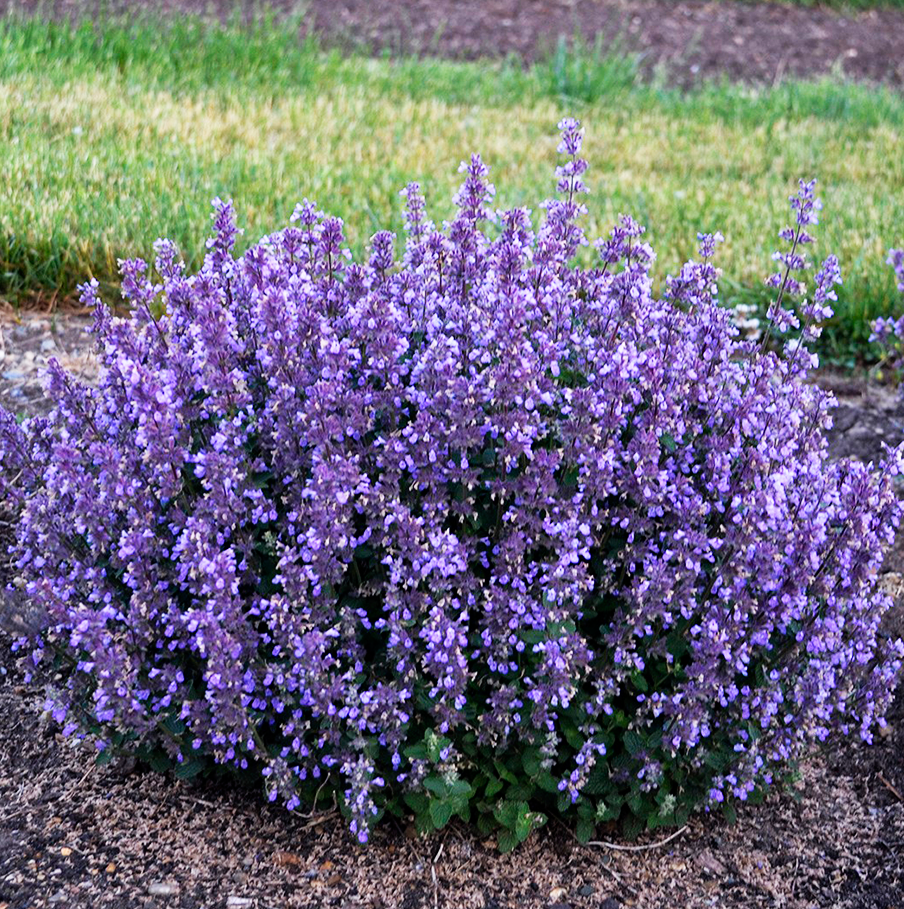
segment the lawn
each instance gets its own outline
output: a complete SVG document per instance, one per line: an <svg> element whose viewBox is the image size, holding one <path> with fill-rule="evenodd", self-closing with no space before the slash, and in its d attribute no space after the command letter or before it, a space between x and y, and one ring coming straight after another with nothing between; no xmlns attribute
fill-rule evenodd
<svg viewBox="0 0 904 909"><path fill-rule="evenodd" d="M515 62L471 63L343 56L297 39L292 27L264 21L251 29L205 25L198 20L72 26L11 18L0 23L0 298L69 297L88 275L115 283L117 257L149 253L155 237L169 235L196 265L213 196L233 197L249 243L284 224L296 203L306 196L345 220L351 247L360 250L379 227L401 230L400 189L410 180L420 180L435 218L449 216L461 158L479 150L491 168L499 206L536 205L552 191L557 119L570 112L586 123L591 236L604 233L621 211L645 222L659 256L660 279L693 253L697 230L721 230L727 239L720 253L724 299L766 301L762 285L797 176L818 176L825 205L816 254L838 253L846 276L836 321L827 334L826 351L842 358L863 349L867 318L891 311L897 298L885 250L904 239L904 98L890 90L826 81L756 89L726 84L683 93L637 79L635 61L608 57L580 44L526 68Z"/></svg>

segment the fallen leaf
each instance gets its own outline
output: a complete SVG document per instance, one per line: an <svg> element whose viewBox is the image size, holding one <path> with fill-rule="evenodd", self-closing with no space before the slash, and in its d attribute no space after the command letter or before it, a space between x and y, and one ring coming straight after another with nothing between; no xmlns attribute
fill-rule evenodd
<svg viewBox="0 0 904 909"><path fill-rule="evenodd" d="M68 847L63 847L59 850L62 856L67 857L71 855L73 850Z"/></svg>
<svg viewBox="0 0 904 909"><path fill-rule="evenodd" d="M296 866L301 864L302 862L299 856L293 853L287 852L276 852L273 856L273 860L276 865L281 867L288 866Z"/></svg>
<svg viewBox="0 0 904 909"><path fill-rule="evenodd" d="M111 874L115 873L117 867L116 864L111 862L106 866L105 871L107 874Z"/></svg>

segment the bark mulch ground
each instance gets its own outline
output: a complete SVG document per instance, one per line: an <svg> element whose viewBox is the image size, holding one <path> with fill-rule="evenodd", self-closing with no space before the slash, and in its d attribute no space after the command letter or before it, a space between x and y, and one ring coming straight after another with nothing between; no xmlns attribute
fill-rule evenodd
<svg viewBox="0 0 904 909"><path fill-rule="evenodd" d="M858 80L904 84L904 10L883 10L843 13L834 10L773 3L741 3L700 0L428 0L306 0L305 28L340 46L469 59L516 54L530 61L555 46L560 36L571 40L577 33L590 43L599 40L604 47L640 54L645 73L660 69L670 83L685 86L704 80L726 78L772 84L787 76L814 77L834 72ZM65 16L109 15L118 11L133 15L137 9L162 11L173 16L185 11L230 17L238 7L249 14L262 8L258 0L0 0L0 12L13 8ZM263 5L282 11L299 8L293 0L271 0Z"/></svg>
<svg viewBox="0 0 904 909"><path fill-rule="evenodd" d="M380 829L366 850L354 845L335 811L305 818L268 805L257 790L244 791L228 784L181 782L122 763L97 768L90 749L64 738L43 711L43 693L36 685L27 686L9 650L9 637L0 632L0 909L275 909L330 906L339 909L621 909L769 907L773 909L900 909L904 900L904 698L898 701L886 732L872 746L847 741L808 759L801 769L798 798L775 792L764 805L742 810L734 827L714 816L700 815L683 834L661 846L651 836L641 839L641 851L621 851L616 834L599 831L611 844L579 847L565 828L554 824L513 855L499 856L492 845L461 826L423 841L392 825ZM30 412L38 409L38 370L49 354L59 355L89 378L94 373L82 317L30 315L0 318L0 403ZM893 443L904 437L904 409L893 391L828 373L820 378L840 396L831 446L835 455L877 456L879 439ZM899 603L891 630L904 631L904 582L899 545L884 579Z"/></svg>

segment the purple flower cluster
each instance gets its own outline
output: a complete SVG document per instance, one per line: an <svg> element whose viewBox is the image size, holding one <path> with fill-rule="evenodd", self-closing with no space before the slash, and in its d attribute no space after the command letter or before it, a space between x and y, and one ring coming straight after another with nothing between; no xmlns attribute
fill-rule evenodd
<svg viewBox="0 0 904 909"><path fill-rule="evenodd" d="M893 371L897 372L900 378L904 373L904 315L898 318L881 318L874 321L873 326L873 333L870 340L878 343L883 351ZM904 295L904 249L890 249L886 263L894 269L898 290Z"/></svg>
<svg viewBox="0 0 904 909"><path fill-rule="evenodd" d="M800 353L829 308L838 261L825 260L797 343L779 353L743 340L717 298L716 235L700 235L701 261L686 264L658 300L652 292L653 251L629 216L596 244L600 263L583 271L569 261L586 239L578 221L584 187L580 124L563 120L557 199L547 202L537 230L527 209L495 212L486 166L476 154L465 165L456 218L437 230L415 183L406 188L406 241L380 230L364 263L348 254L341 222L304 201L287 226L236 258L233 207L217 200L205 265L188 276L172 243L159 241L153 270L140 260L121 263L131 319L118 319L87 285L102 370L97 387L82 385L52 361L47 373L50 415L19 424L0 413L1 489L19 515L13 589L41 608L44 625L20 643L36 665L53 664L60 672L49 702L68 732L88 733L101 749L165 754L178 765L204 760L262 774L269 796L294 808L324 787L338 794L361 841L383 808L405 793L476 788L506 757L531 753L533 778L553 778L552 797L568 805L594 799L588 787L710 804L746 797L815 740L856 729L866 740L881 720L901 664L902 645L880 639L879 624L889 602L877 588L877 571L900 518L891 480L901 469L897 452L878 468L827 459L823 430L830 425L831 396L803 380L811 357ZM811 184L801 184L772 314L781 331L801 324L786 300L805 289L805 245L819 205Z"/></svg>

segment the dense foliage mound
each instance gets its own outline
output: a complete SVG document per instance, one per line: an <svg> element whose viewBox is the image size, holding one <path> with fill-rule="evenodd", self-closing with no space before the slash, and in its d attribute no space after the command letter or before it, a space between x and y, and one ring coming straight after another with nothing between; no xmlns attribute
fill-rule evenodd
<svg viewBox="0 0 904 909"><path fill-rule="evenodd" d="M493 213L485 165L471 157L452 222L436 231L415 183L407 188L407 241L399 258L390 232L376 233L366 263L350 261L341 223L305 201L287 226L236 259L233 208L218 201L206 264L189 277L170 242L157 244L156 284L142 260L122 263L123 288L134 315L118 320L87 287L103 369L97 387L85 387L52 362L46 379L53 412L19 426L9 414L2 421L3 492L19 515L14 586L41 614L19 645L50 672L49 705L68 731L91 736L103 756L127 752L184 777L218 765L263 776L269 797L294 808L335 792L360 841L384 810L414 813L425 830L461 815L511 848L554 811L575 819L582 839L599 823L620 818L627 831L681 822L692 809L756 798L810 743L853 730L868 739L887 706L903 650L878 632L888 600L876 588L877 570L900 517L891 483L900 466L897 453L879 468L827 460L823 431L830 423L830 396L803 380L814 359L807 350L841 277L829 256L795 315L786 300L805 291L807 232L820 210L811 182L791 199L796 223L785 230L768 343L745 342L716 298L715 235L700 236L700 253L654 297L649 273L654 254L629 216L598 243L599 265L585 270L568 265L584 239L579 125L566 119L559 148L568 158L536 232L526 209Z"/></svg>

